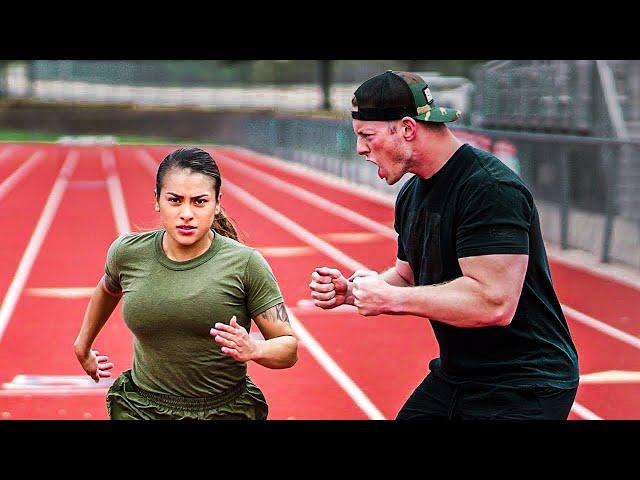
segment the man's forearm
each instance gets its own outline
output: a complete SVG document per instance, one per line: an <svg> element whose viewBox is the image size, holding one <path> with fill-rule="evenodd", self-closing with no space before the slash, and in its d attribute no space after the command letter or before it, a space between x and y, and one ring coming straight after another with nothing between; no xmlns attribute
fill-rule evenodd
<svg viewBox="0 0 640 480"><path fill-rule="evenodd" d="M513 312L506 312L506 299L489 297L480 283L469 277L463 276L442 284L404 288L394 288L389 303L388 313L416 315L460 327L469 328L488 326L505 326L510 322Z"/></svg>
<svg viewBox="0 0 640 480"><path fill-rule="evenodd" d="M411 286L410 282L400 275L395 267L392 267L387 270L381 274L381 276L385 282L391 285L399 287L406 287Z"/></svg>

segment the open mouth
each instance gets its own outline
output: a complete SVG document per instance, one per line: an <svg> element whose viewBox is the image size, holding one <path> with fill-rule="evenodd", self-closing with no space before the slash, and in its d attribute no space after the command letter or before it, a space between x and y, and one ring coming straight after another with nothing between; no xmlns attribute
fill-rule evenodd
<svg viewBox="0 0 640 480"><path fill-rule="evenodd" d="M183 234L190 234L194 233L197 228L198 227L192 226L182 225L177 227L176 227L179 232Z"/></svg>

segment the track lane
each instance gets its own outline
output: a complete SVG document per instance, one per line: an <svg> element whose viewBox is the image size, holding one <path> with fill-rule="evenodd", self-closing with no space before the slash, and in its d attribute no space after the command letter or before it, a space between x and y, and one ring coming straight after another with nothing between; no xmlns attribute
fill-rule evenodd
<svg viewBox="0 0 640 480"><path fill-rule="evenodd" d="M74 148L79 158L60 201L58 208L23 290L0 348L0 380L8 383L18 375L70 375L85 376L72 351L73 344L89 297L65 298L43 296L30 289L37 288L70 288L94 286L102 274L107 247L115 236L111 210L104 186L105 178L97 150L85 147ZM40 419L61 418L67 419L106 418L105 396L94 391L75 390L68 395L40 395L35 390L22 396L9 395L5 390L0 397L0 405L14 418ZM98 337L93 347L108 354L117 367L113 370L123 369L129 361L130 342L126 329L119 318L111 318ZM77 239L77 243L70 243L70 239Z"/></svg>
<svg viewBox="0 0 640 480"><path fill-rule="evenodd" d="M405 323L408 333L397 329L398 325L393 325L393 331L384 323L397 323L392 316L380 316L376 319L382 320L387 317L389 322L381 321L379 329L376 322L371 322L373 317L365 318L345 312L318 312L312 313L305 307L304 303L290 302L288 298L294 298L299 300L308 299L308 278L300 285L301 276L296 273L303 270L307 275L315 267L313 253L309 256L308 248L302 242L285 235L264 218L262 222L257 222L255 214L239 213L247 210L245 206L230 195L225 194L223 198L223 204L233 218L239 217L238 223L242 230L249 235L249 243L262 250L274 269L281 285L290 281L280 279L280 272L290 272L282 275L296 284L289 295L288 289L285 297L292 306L294 311L304 324L323 345L330 351L334 358L358 383L366 393L370 394L366 385L376 382L380 385L376 387L380 392L380 396L387 399L385 404L381 408L387 418L392 418L406 396L415 386L414 379L409 379L410 375L405 375L408 365L418 365L415 371L415 381L421 380L426 370L426 363L420 361L429 359L434 355L426 353L429 348L429 342L433 342L431 348L435 348L435 342L431 336L430 327L424 328L424 320L420 319L414 324ZM268 373L263 377L265 383L261 385L266 395L269 391L273 398L280 398L284 400L272 405L272 413L269 418L338 418L332 415L325 417L313 417L324 414L324 405L313 404L305 405L306 394L313 392L315 398L327 397L327 392L321 388L314 390L309 390L309 384L305 384L298 389L291 390L289 381L282 383L282 372L259 368L257 374L250 370L252 377L258 381L260 373ZM638 418L638 414L634 413L633 407L638 404L635 386L628 384L599 385L595 384L581 385L577 400L605 418ZM602 334L598 337L592 337L593 333L591 329L575 322L570 318L572 332L580 332L574 334L581 358L581 373L591 373L604 369L615 368L619 369L623 366L630 369L637 369L634 358L634 348L629 348L628 354L623 351L620 362L611 354L612 362L601 361L602 353L593 349L593 345L604 345L608 343L601 341ZM350 352L341 346L335 347L336 341L336 330L341 333L338 343L342 345L349 343L349 338L357 338L357 342L368 343L375 346L376 350L391 351L408 338L415 340L417 332L421 331L428 334L418 340L423 343L423 347L414 351L416 355L412 358L404 357L405 352L395 363L387 358L380 365L363 362L361 357L359 363L352 361L357 352ZM327 233L348 233L352 236L344 236L342 241L329 237L318 229L318 235L360 261L369 261L370 253L363 252L354 239L362 232L362 227L350 229L334 230ZM51 410L47 414L54 418L64 418L72 408L66 408L59 398L50 397ZM331 400L346 412L351 406L355 419L364 417L350 399L343 395ZM152 208L153 197L149 200L148 193L143 197L137 197L131 192L135 201L127 203L144 205L146 212L146 205L151 204L151 214L144 218L153 219L155 213ZM118 169L138 171L137 175L145 170L139 166L135 166L138 162L117 160ZM299 249L298 254L287 257L282 257L282 252L277 249L268 250L272 247L281 246L293 247ZM136 182L128 185L123 181L123 190L129 188L130 192L142 191L145 181ZM381 240L374 250L374 256L380 255L381 251L389 251L389 245L386 240ZM357 319L363 321L364 325L359 325L359 329L353 328L354 332L359 330L354 336L348 335L352 330L345 332L345 324L357 323ZM219 160L224 180L227 176L233 181L232 167L226 168L224 160ZM289 198L284 204L288 206L284 213L288 214L293 205L305 206L300 201ZM86 402L78 408L74 418L87 418L86 415L94 415L89 411L81 409ZM620 409L615 409L616 403L614 394L608 395L602 393L611 391L621 395ZM382 222L389 224L389 209L384 210L378 205L376 209L384 212ZM316 375L325 373L309 356L304 363L318 367ZM269 191L262 190L260 194L263 202L268 203ZM379 258L380 269L388 266L387 258ZM287 403L289 398L296 399L295 405L301 408L293 408ZM0 398L0 405L4 405L16 399ZM160 152L172 150L161 147L154 150L156 157ZM614 346L620 343L610 339L613 344L612 348L616 353L621 349ZM614 317L621 318L625 316L625 309L621 312L615 313ZM571 276L566 279L566 284L572 283L578 283ZM554 272L554 279L558 289L558 283L565 284L564 280L558 280ZM100 408L104 409L103 402L99 395L92 395L101 402ZM32 411L38 411L38 404L31 404ZM587 354L583 363L583 351L596 352ZM2 363L2 347L0 343L0 366ZM388 331L383 335L379 333L386 327ZM301 363L288 372L295 372ZM395 258L395 246L390 255ZM242 185L241 178L236 178L237 183ZM128 150L129 147L117 147L121 150ZM577 295L576 303L581 300L581 295ZM596 282L592 290L598 291ZM581 418L572 413L571 418ZM283 238L290 239L283 245ZM55 412L56 405L63 405ZM315 217L313 227L317 224L317 217ZM38 308L46 309L46 303ZM101 269L105 258L101 258ZM375 395L370 396L377 403ZM133 213L131 217L132 225L134 221ZM116 158L120 157L122 153L117 153ZM107 254L105 248L101 255ZM90 177L84 180L91 182ZM555 267L552 261L552 272ZM340 405L341 397L344 404ZM396 372L395 378L391 372ZM302 185L299 181L295 185ZM405 373L398 374L398 370ZM397 332L398 339L394 338ZM277 195L271 191L272 196ZM344 319L345 314L349 319ZM251 188L252 194L255 188ZM296 264L292 268L291 263ZM86 399L92 396L86 395ZM240 174L237 170L235 175ZM305 211L304 207L299 209ZM110 323L115 319L111 318ZM310 227L305 223L305 227ZM606 389L611 386L611 390ZM628 391L628 395L623 394ZM64 415L60 414L62 410Z"/></svg>

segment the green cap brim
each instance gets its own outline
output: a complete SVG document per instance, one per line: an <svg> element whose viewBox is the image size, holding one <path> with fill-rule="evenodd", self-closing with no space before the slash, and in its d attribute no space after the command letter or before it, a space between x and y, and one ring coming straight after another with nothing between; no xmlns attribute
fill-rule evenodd
<svg viewBox="0 0 640 480"><path fill-rule="evenodd" d="M458 120L461 116L461 111L453 108L440 107L432 105L429 111L413 117L414 119L422 121L437 122L450 122Z"/></svg>

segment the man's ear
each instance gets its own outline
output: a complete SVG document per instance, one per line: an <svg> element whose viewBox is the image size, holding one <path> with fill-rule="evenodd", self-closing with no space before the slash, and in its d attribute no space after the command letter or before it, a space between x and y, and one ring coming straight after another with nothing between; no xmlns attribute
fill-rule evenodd
<svg viewBox="0 0 640 480"><path fill-rule="evenodd" d="M416 120L410 117L403 117L401 126L403 135L406 140L413 140L417 132L417 124Z"/></svg>

